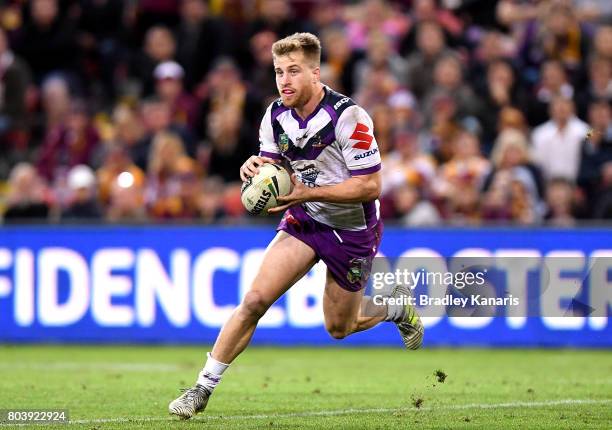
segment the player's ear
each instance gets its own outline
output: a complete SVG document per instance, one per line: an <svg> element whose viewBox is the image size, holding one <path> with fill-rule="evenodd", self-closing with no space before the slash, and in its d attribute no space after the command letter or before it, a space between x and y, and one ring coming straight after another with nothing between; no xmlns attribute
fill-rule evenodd
<svg viewBox="0 0 612 430"><path fill-rule="evenodd" d="M320 66L317 65L313 70L313 84L320 82Z"/></svg>

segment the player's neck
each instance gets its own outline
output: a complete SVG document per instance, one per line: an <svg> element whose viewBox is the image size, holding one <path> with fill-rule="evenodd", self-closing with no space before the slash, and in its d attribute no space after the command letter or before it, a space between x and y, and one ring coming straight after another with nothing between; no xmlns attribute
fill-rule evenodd
<svg viewBox="0 0 612 430"><path fill-rule="evenodd" d="M319 104L325 95L325 91L323 85L319 83L316 88L312 96L307 103L305 103L302 107L298 107L294 108L299 117L305 120L307 118L312 114Z"/></svg>

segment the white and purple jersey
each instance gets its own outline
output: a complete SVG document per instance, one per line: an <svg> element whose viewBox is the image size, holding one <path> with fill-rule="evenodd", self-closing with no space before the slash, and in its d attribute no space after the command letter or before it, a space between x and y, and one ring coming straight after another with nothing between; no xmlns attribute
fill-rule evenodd
<svg viewBox="0 0 612 430"><path fill-rule="evenodd" d="M260 155L279 160L287 159L299 180L307 186L312 187L338 184L353 176L369 174L379 171L381 167L381 160L377 144L373 134L373 124L369 115L349 98L324 86L325 96L311 115L303 121L294 110L283 105L280 99L272 103L267 109L261 124L259 135L260 143ZM363 203L341 203L307 202L302 204L307 214L315 220L332 227L347 230L361 230L374 226L379 220L379 202L375 201Z"/></svg>

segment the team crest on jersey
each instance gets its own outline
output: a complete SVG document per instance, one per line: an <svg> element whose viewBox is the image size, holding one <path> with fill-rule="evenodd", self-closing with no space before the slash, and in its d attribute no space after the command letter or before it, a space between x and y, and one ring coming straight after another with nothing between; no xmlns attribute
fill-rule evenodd
<svg viewBox="0 0 612 430"><path fill-rule="evenodd" d="M289 147L289 139L287 134L286 133L282 133L279 137L279 148L282 153L284 153L288 151Z"/></svg>
<svg viewBox="0 0 612 430"><path fill-rule="evenodd" d="M313 140L312 148L320 148L325 146L326 145L322 143L320 135L318 133L312 138Z"/></svg>
<svg viewBox="0 0 612 430"><path fill-rule="evenodd" d="M315 164L309 164L301 168L296 169L300 174L301 181L307 186L311 188L315 187L315 183L318 176L320 172L320 170L316 168Z"/></svg>
<svg viewBox="0 0 612 430"><path fill-rule="evenodd" d="M350 260L349 265L350 263L349 269L347 273L347 280L352 284L368 281L367 280L369 276L368 263L367 258L363 257L357 257Z"/></svg>

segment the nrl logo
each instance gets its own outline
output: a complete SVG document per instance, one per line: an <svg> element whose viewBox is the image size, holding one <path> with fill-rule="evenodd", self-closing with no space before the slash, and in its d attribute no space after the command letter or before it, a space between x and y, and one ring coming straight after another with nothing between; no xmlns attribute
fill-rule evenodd
<svg viewBox="0 0 612 430"><path fill-rule="evenodd" d="M288 151L289 147L289 139L287 134L286 133L282 133L279 137L279 148L282 153L284 153Z"/></svg>

